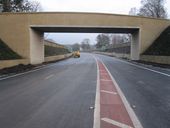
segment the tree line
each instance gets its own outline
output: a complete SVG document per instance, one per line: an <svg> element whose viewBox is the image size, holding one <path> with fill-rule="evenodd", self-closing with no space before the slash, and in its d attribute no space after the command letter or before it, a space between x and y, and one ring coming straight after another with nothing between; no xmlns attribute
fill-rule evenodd
<svg viewBox="0 0 170 128"><path fill-rule="evenodd" d="M161 18L166 19L168 14L167 13L166 9L164 5L165 4L165 0L141 0L141 6L138 10L136 7L131 8L129 12L129 15L143 16L147 17L156 18ZM110 48L114 45L122 43L130 43L131 41L131 35L127 34L99 34L96 39L97 43L96 44L96 48L100 50L104 50Z"/></svg>
<svg viewBox="0 0 170 128"><path fill-rule="evenodd" d="M36 1L22 0L0 0L0 4L2 5L2 12L34 12L41 11L41 7L40 3Z"/></svg>
<svg viewBox="0 0 170 128"><path fill-rule="evenodd" d="M165 18L166 20L168 13L167 15L167 11L165 7L165 5L164 7L166 1L164 0L141 0L141 4L142 6L138 9L135 7L131 8L129 12L130 15L133 15L142 16L156 18Z"/></svg>

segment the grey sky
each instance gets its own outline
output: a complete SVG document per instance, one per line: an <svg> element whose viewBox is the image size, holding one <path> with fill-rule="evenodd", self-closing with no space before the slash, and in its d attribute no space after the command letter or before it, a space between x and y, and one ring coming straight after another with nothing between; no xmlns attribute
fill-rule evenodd
<svg viewBox="0 0 170 128"><path fill-rule="evenodd" d="M122 14L128 14L130 9L133 7L139 8L141 6L140 1L142 0L36 0L39 1L41 3L43 10L43 11L68 12L96 12L103 13ZM59 43L65 44L72 43L80 42L85 38L90 38L92 43L96 41L95 40L96 34L57 34L53 33L48 35L48 38L52 38L53 39ZM166 0L165 6L167 9L168 15L169 13L168 17L170 17L170 0Z"/></svg>
<svg viewBox="0 0 170 128"><path fill-rule="evenodd" d="M61 33L58 33L54 34L56 33L52 33L50 34L46 34L45 37L55 40L57 43L64 44L69 44L80 43L84 40L83 39L87 38L90 39L90 43L93 44L97 43L96 42L96 36L99 34L85 33L63 33L65 34Z"/></svg>

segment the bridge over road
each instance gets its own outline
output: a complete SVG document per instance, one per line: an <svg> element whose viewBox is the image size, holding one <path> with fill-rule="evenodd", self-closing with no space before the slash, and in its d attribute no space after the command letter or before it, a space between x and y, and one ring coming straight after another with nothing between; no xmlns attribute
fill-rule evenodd
<svg viewBox="0 0 170 128"><path fill-rule="evenodd" d="M16 52L25 58L28 59L31 64L38 64L44 62L44 51L43 36L44 32L70 32L74 33L78 32L87 33L132 33L131 54L131 59L136 60L140 59L140 54L142 54L153 42L160 34L160 33L170 25L170 20L157 19L141 17L122 15L105 14L97 13L79 13L57 12L40 12L38 13L0 13L0 38L11 48Z"/></svg>

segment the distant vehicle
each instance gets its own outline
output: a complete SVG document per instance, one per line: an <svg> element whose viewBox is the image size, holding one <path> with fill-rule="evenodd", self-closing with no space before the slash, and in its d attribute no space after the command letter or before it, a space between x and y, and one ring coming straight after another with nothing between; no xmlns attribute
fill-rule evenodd
<svg viewBox="0 0 170 128"><path fill-rule="evenodd" d="M79 58L80 56L80 52L79 51L75 51L73 54L74 59L75 58L78 57Z"/></svg>

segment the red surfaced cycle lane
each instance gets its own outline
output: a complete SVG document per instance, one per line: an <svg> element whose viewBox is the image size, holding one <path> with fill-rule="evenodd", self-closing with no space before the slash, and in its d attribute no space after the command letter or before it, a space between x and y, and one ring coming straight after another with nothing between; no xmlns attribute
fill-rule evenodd
<svg viewBox="0 0 170 128"><path fill-rule="evenodd" d="M101 61L97 60L97 62L99 69L99 76L100 94L100 127L103 128L134 128L134 126L126 109L124 103L123 103L121 98L116 88L116 87L113 82L110 75L104 65Z"/></svg>

